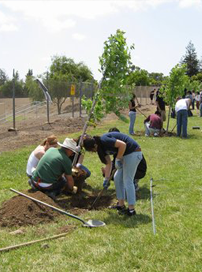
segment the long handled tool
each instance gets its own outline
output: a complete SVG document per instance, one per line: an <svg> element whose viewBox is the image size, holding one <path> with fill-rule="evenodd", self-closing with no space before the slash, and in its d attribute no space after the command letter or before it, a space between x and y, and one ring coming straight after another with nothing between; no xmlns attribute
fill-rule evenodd
<svg viewBox="0 0 202 272"><path fill-rule="evenodd" d="M153 232L155 236L156 233L155 222L154 215L153 200L152 192L153 182L153 178L151 178L150 181L150 196L151 206L152 220Z"/></svg>
<svg viewBox="0 0 202 272"><path fill-rule="evenodd" d="M52 209L68 216L78 220L82 222L83 224L83 226L92 228L93 227L98 227L105 226L105 223L101 221L95 220L88 220L87 222L82 219L79 217L69 213L65 211L53 206L39 200L29 196L25 194L11 188L10 189L10 190L16 193L29 199L46 206Z"/></svg>
<svg viewBox="0 0 202 272"><path fill-rule="evenodd" d="M137 108L137 112L138 111L146 118L148 117L137 107L136 110Z"/></svg>
<svg viewBox="0 0 202 272"><path fill-rule="evenodd" d="M90 210L94 208L96 203L97 203L97 202L102 196L105 191L107 191L107 188L103 188L99 193L98 195L92 204L90 208ZM109 179L109 183L110 181L113 177L116 171L116 169L114 169L111 174Z"/></svg>
<svg viewBox="0 0 202 272"><path fill-rule="evenodd" d="M81 146L83 139L84 135L86 132L91 116L92 115L97 101L97 97L100 89L101 87L101 86L104 76L103 77L100 81L98 86L98 90L94 98L94 101L93 101L91 109L88 116L87 120L84 125L82 134L79 140L78 147L82 147ZM73 166L75 166L78 158L79 154L75 154L74 159L72 165Z"/></svg>

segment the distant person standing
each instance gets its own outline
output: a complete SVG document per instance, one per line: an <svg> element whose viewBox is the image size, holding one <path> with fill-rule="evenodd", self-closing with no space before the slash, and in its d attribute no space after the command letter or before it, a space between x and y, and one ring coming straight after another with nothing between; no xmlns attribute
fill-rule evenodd
<svg viewBox="0 0 202 272"><path fill-rule="evenodd" d="M181 135L181 129L182 131L182 138L187 138L187 133L188 115L188 111L191 104L191 99L189 98L182 99L179 97L178 96L177 101L175 106L175 110L177 115L177 136L180 137Z"/></svg>
<svg viewBox="0 0 202 272"><path fill-rule="evenodd" d="M163 99L162 95L159 90L159 88L156 93L156 98L157 112L158 110L161 114L161 118L162 122L166 121L165 105L165 101Z"/></svg>
<svg viewBox="0 0 202 272"><path fill-rule="evenodd" d="M195 98L196 103L196 107L199 111L200 99L200 94L201 93L197 92Z"/></svg>
<svg viewBox="0 0 202 272"><path fill-rule="evenodd" d="M151 104L153 104L153 100L156 89L154 89L150 92L150 96Z"/></svg>
<svg viewBox="0 0 202 272"><path fill-rule="evenodd" d="M134 95L133 93L132 98L129 102L129 119L130 117L129 133L131 135L135 135L134 128L136 117L136 108L139 107L140 107L140 105L135 94ZM137 101L137 106L136 104Z"/></svg>
<svg viewBox="0 0 202 272"><path fill-rule="evenodd" d="M192 92L192 110L196 109L195 108L195 99L196 95L194 89Z"/></svg>

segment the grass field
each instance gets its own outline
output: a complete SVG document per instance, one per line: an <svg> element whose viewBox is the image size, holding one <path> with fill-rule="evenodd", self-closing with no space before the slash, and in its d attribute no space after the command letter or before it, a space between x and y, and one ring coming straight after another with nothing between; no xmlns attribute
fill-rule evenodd
<svg viewBox="0 0 202 272"><path fill-rule="evenodd" d="M130 218L121 217L114 211L106 209L102 211L90 211L81 217L85 219L99 219L106 223L106 227L90 229L82 227L80 222L64 216L56 223L27 227L23 235L14 236L9 233L12 229L0 229L0 248L54 235L59 228L71 223L77 227L65 237L55 240L48 241L46 246L40 243L10 251L0 253L0 271L44 271L72 271L99 272L103 271L118 272L132 271L145 272L169 272L173 271L196 272L202 271L202 197L201 160L202 130L192 130L192 126L202 126L202 118L196 116L189 118L188 131L189 138L185 140L175 137L152 137L136 136L135 140L140 144L148 164L148 169L146 177L140 181L140 190L141 196L136 205L137 216ZM20 190L28 189L27 180L25 173L27 158L34 146L29 146L16 151L2 153L0 157L0 198L1 202L10 198L14 195L8 188L12 187ZM86 153L85 164L92 172L89 182L92 186L102 189L101 164L96 154ZM111 126L116 126L124 133L128 133L128 124L118 121L113 121L99 125L95 130L89 129L88 134L101 134L107 131ZM150 181L153 177L153 199L156 228L156 236L153 232L150 199ZM143 130L143 117L139 115L136 124L137 130ZM114 184L111 184L107 194L114 192ZM174 126L175 120L171 119L170 129ZM67 136L77 136L79 134L72 134ZM65 139L63 134L60 139Z"/></svg>

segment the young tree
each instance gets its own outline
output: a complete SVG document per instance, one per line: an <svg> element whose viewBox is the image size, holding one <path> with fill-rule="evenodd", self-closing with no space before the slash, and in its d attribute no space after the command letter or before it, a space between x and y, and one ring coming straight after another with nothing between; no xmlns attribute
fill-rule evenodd
<svg viewBox="0 0 202 272"><path fill-rule="evenodd" d="M128 103L129 95L128 90L126 87L128 77L131 70L131 55L124 36L125 32L121 31L122 30L117 30L115 35L111 35L108 40L104 42L104 51L102 55L99 59L101 67L100 70L103 76L102 86L101 89L100 94L105 103L105 113L113 112L120 117L120 110ZM131 50L135 48L133 44L130 48Z"/></svg>
<svg viewBox="0 0 202 272"><path fill-rule="evenodd" d="M160 89L161 94L164 98L165 102L169 105L169 112L168 116L167 127L166 131L168 131L170 116L171 108L174 108L175 103L178 96L183 96L185 87L186 87L189 81L189 79L187 75L186 74L187 68L185 64L179 65L181 64L177 64L171 71L166 83L167 84Z"/></svg>
<svg viewBox="0 0 202 272"><path fill-rule="evenodd" d="M181 63L187 65L187 70L186 72L189 77L193 77L191 76L198 74L200 69L200 63L197 57L196 48L195 50L194 44L190 41L187 47L186 48L186 52L185 56L182 57Z"/></svg>

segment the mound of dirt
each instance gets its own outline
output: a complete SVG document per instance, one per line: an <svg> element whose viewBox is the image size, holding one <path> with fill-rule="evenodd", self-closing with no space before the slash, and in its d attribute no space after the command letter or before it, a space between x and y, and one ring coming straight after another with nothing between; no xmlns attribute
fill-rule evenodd
<svg viewBox="0 0 202 272"><path fill-rule="evenodd" d="M3 203L0 209L0 227L15 227L31 225L35 225L45 223L49 223L56 220L62 214L50 208L26 198L22 196L15 196L10 199L4 202ZM91 207L94 201L97 197L98 193L94 194L88 192L82 192L82 194L74 195L62 195L57 198L56 201L53 200L45 194L39 191L34 191L30 190L28 191L24 191L25 194L37 199L48 204L63 210L65 210L75 215L79 215L84 213L88 211ZM94 209L100 210L109 206L114 198L114 194L110 195L103 195L95 205Z"/></svg>
<svg viewBox="0 0 202 272"><path fill-rule="evenodd" d="M38 203L37 203L22 196L14 196L9 200L4 202L0 210L0 226L3 227L24 226L27 225L34 225L42 223L47 223L52 221L61 214L57 213L59 212L54 211L50 208ZM32 193L26 192L24 193L39 200L47 203L53 206L58 207L56 203L50 198L46 195L39 191Z"/></svg>

